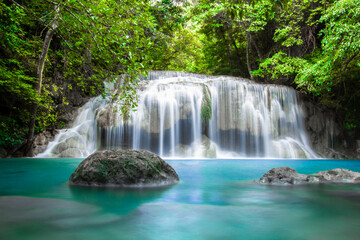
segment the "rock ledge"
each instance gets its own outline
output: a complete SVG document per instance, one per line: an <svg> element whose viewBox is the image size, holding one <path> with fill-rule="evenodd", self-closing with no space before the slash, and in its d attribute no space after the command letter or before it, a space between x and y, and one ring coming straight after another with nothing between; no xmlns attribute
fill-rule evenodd
<svg viewBox="0 0 360 240"><path fill-rule="evenodd" d="M278 168L274 168L265 173L262 178L258 179L260 184L271 184L275 185L294 184L300 184L323 183L360 183L360 173L351 171L346 169L339 168L326 171L321 171L317 173L312 175L300 174L293 169L288 167L280 167Z"/></svg>
<svg viewBox="0 0 360 240"><path fill-rule="evenodd" d="M157 155L144 150L102 150L94 153L84 160L80 164L71 176L69 182L70 185L88 186L107 187L105 186L122 187L151 187L164 186L179 183L179 177L172 167Z"/></svg>

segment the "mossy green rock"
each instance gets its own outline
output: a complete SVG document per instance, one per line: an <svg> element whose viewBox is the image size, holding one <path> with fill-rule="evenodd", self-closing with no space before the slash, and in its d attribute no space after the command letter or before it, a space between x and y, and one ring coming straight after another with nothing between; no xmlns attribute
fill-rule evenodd
<svg viewBox="0 0 360 240"><path fill-rule="evenodd" d="M102 150L94 153L84 160L80 164L71 176L69 182L70 185L88 186L95 186L104 187L108 186L129 187L152 187L169 185L179 183L179 177L172 167L157 155L144 150Z"/></svg>

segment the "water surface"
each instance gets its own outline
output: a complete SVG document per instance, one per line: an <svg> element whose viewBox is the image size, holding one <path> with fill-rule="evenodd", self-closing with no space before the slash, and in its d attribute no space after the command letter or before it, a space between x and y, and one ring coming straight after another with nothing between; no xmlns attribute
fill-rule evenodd
<svg viewBox="0 0 360 240"><path fill-rule="evenodd" d="M181 182L176 186L159 189L139 189L129 190L71 187L66 183L71 175L82 159L0 159L0 239L179 239L357 239L360 233L360 185L350 184L315 185L311 186L261 186L252 181L261 177L265 172L274 167L289 166L301 173L308 174L340 167L360 172L360 160L234 160L167 160L178 172Z"/></svg>

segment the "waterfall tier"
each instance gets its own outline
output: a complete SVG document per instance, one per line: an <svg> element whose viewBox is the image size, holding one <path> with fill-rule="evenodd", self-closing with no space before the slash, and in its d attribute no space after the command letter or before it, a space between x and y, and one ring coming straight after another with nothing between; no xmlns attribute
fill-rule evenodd
<svg viewBox="0 0 360 240"><path fill-rule="evenodd" d="M53 142L50 142L46 149L43 153L38 154L36 157L64 157L83 158L88 156L92 153L96 151L97 147L96 114L96 109L102 109L105 105L107 101L100 97L92 98L92 99L79 109L79 113L76 118L73 124L73 127L69 129L62 129L56 136Z"/></svg>
<svg viewBox="0 0 360 240"><path fill-rule="evenodd" d="M316 158L317 156L309 146L303 122L303 116L296 93L293 89L283 86L257 84L247 79L223 76L210 76L177 72L160 72L154 71L141 81L138 91L139 100L137 110L132 112L129 118L124 120L119 109L119 103L96 98L84 106L80 116L85 112L91 112L87 117L87 121L77 119L73 129L63 130L55 140L41 156L65 156L58 150L60 145L72 141L68 139L81 137L81 144L82 148L74 146L66 145L74 151L77 147L81 152L81 157L89 154L97 149L112 148L117 147L149 150L163 157L222 158L232 157L247 158ZM87 131L79 130L89 120Z"/></svg>

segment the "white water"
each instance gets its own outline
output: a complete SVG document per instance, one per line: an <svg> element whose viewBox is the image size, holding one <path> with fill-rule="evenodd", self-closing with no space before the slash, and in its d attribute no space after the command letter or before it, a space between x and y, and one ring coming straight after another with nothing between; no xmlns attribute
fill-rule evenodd
<svg viewBox="0 0 360 240"><path fill-rule="evenodd" d="M60 131L56 136L53 142L50 142L46 149L43 153L38 154L36 157L42 158L49 157L68 157L81 158L89 156L92 153L96 151L97 147L96 143L97 139L96 123L95 116L96 110L102 108L105 104L107 102L100 97L97 97L92 99L79 109L79 113L74 122L72 128L60 130Z"/></svg>
<svg viewBox="0 0 360 240"><path fill-rule="evenodd" d="M222 158L236 157L245 158L317 158L309 145L304 127L302 113L295 91L288 87L273 85L260 85L245 79L224 76L216 77L176 72L150 72L149 76L140 83L139 96L139 106L136 112L132 112L128 120L124 121L120 112L115 110L119 108L118 103L111 103L105 104L106 101L99 98L94 99L84 106L72 129L64 130L57 136L54 142L50 143L46 151L37 157L59 156L72 157L71 152L77 153L73 156L85 157L97 149L119 147L149 150L163 157ZM212 113L212 118L208 123L201 120L201 111L204 94L210 94ZM64 142L68 142L75 136L81 139L81 144L75 145L65 145ZM67 152L60 152L62 144L68 147ZM80 131L83 125L86 125L87 131Z"/></svg>

